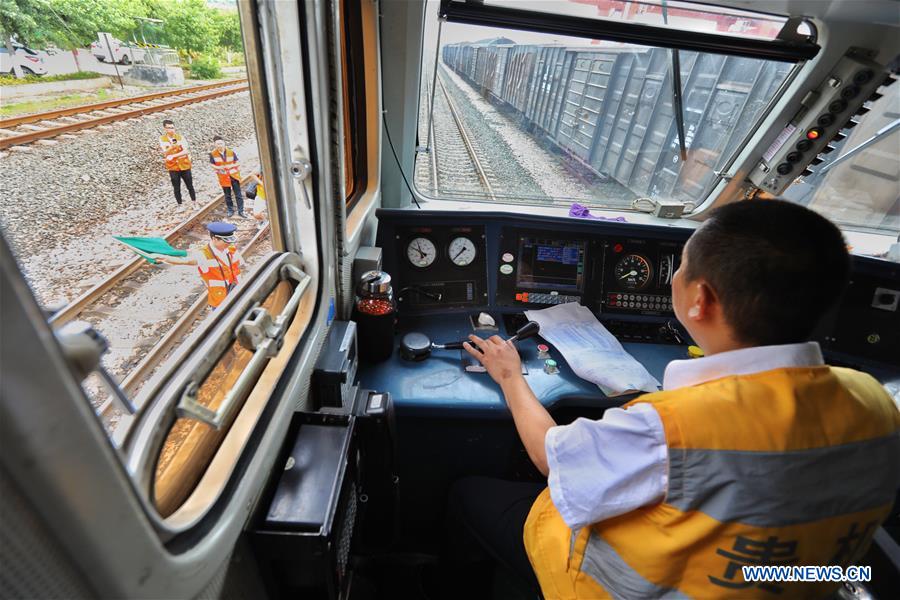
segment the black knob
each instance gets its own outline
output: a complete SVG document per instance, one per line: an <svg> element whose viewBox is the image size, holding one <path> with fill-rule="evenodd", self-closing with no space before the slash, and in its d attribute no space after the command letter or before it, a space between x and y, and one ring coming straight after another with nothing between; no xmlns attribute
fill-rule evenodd
<svg viewBox="0 0 900 600"><path fill-rule="evenodd" d="M873 71L870 69L866 69L858 72L854 74L853 79L853 83L858 85L862 85L866 83L871 80L874 75Z"/></svg>
<svg viewBox="0 0 900 600"><path fill-rule="evenodd" d="M800 161L802 157L802 153L794 151L796 152L791 152L787 154L785 158L787 162L792 163L796 163Z"/></svg>
<svg viewBox="0 0 900 600"><path fill-rule="evenodd" d="M857 86L847 86L840 91L840 97L845 100L849 100L855 97L859 94L860 90Z"/></svg>
<svg viewBox="0 0 900 600"><path fill-rule="evenodd" d="M828 108L830 112L835 113L840 113L847 109L847 102L844 100L835 100L829 104Z"/></svg>
<svg viewBox="0 0 900 600"><path fill-rule="evenodd" d="M817 124L823 127L827 127L835 122L835 116L830 113L826 113L822 115L817 119Z"/></svg>
<svg viewBox="0 0 900 600"><path fill-rule="evenodd" d="M789 163L786 162L779 164L776 168L777 173L781 175L786 175L792 171L794 167Z"/></svg>
<svg viewBox="0 0 900 600"><path fill-rule="evenodd" d="M796 149L799 151L804 152L808 150L812 147L812 141L805 139L801 139L796 145Z"/></svg>
<svg viewBox="0 0 900 600"><path fill-rule="evenodd" d="M516 331L514 338L517 340L525 339L533 336L539 333L540 326L537 322L533 321L529 321L524 325Z"/></svg>

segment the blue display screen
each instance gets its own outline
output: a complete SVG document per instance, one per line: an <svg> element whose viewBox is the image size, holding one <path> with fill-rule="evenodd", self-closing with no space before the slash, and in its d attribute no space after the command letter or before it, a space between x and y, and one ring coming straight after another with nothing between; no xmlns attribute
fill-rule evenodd
<svg viewBox="0 0 900 600"><path fill-rule="evenodd" d="M524 236L519 239L517 281L517 287L521 289L574 292L583 292L585 255L585 242L581 240L563 240L536 238Z"/></svg>

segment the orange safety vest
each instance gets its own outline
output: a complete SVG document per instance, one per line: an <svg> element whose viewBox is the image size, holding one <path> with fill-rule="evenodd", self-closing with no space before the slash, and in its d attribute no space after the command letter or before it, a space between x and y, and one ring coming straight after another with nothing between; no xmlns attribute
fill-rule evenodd
<svg viewBox="0 0 900 600"><path fill-rule="evenodd" d="M208 243L201 252L205 261L203 264L198 264L198 270L207 288L209 305L215 308L223 302L229 292L238 282L238 277L241 271L241 262L240 257L236 255L236 250L233 246L229 246L226 253L228 258L227 264L222 262L214 252Z"/></svg>
<svg viewBox="0 0 900 600"><path fill-rule="evenodd" d="M172 138L167 134L160 135L160 142L164 150L165 161L165 165L168 171L182 171L191 169L192 165L190 156L186 155L175 158L169 158L169 156L181 152L184 148L182 144L183 136L176 133Z"/></svg>
<svg viewBox="0 0 900 600"><path fill-rule="evenodd" d="M232 149L225 148L224 156L218 150L214 150L209 154L217 168L224 168L225 172L216 171L220 186L224 188L231 188L231 179L240 180L240 173L236 162L236 156Z"/></svg>
<svg viewBox="0 0 900 600"><path fill-rule="evenodd" d="M632 402L650 402L660 415L668 449L668 488L664 500L574 531L566 526L546 489L533 504L524 529L525 548L547 600L615 598L823 598L841 585L837 582L745 582L742 566L846 566L858 564L891 508L900 479L900 412L882 386L868 375L848 369L824 366L780 369L742 376L728 376L698 385L645 395Z"/></svg>

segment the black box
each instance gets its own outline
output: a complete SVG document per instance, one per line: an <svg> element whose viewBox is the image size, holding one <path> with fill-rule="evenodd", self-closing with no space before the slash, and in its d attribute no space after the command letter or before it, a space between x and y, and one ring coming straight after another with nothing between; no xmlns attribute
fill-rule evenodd
<svg viewBox="0 0 900 600"><path fill-rule="evenodd" d="M349 559L357 518L358 494L357 483L355 438L356 418L351 415L296 413L291 423L284 452L279 463L284 469L270 493L271 502L263 503L251 537L262 574L271 598L319 598L333 600L346 597L350 580Z"/></svg>

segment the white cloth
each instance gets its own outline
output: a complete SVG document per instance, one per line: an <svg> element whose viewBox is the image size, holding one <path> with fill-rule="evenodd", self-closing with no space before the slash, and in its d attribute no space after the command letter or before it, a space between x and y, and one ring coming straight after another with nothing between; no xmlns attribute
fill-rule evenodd
<svg viewBox="0 0 900 600"><path fill-rule="evenodd" d="M257 195L254 199L252 210L253 214L262 214L266 212L267 208L266 199Z"/></svg>
<svg viewBox="0 0 900 600"><path fill-rule="evenodd" d="M568 526L574 529L617 516L664 499L668 481L668 454L663 426L658 413L650 403L639 403L627 409L608 409L601 420L577 419L573 424L551 428L544 439L549 468L548 485L553 503ZM749 348L726 352L699 359L672 361L666 368L663 387L668 390L695 385L730 375L745 375L782 368L824 365L818 342L803 343Z"/></svg>

